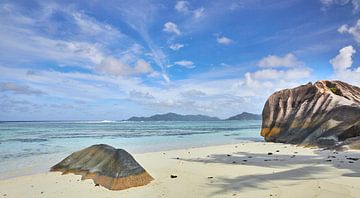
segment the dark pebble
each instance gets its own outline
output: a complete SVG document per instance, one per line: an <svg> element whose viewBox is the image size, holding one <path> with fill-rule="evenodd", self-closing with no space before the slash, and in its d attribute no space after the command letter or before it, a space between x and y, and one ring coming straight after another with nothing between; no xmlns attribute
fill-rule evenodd
<svg viewBox="0 0 360 198"><path fill-rule="evenodd" d="M231 162L234 164L237 162L235 161Z"/></svg>
<svg viewBox="0 0 360 198"><path fill-rule="evenodd" d="M354 163L354 161L348 161L348 163Z"/></svg>
<svg viewBox="0 0 360 198"><path fill-rule="evenodd" d="M281 152L278 150L276 150L276 152Z"/></svg>
<svg viewBox="0 0 360 198"><path fill-rule="evenodd" d="M356 161L360 159L360 158L355 158L349 157L345 159Z"/></svg>
<svg viewBox="0 0 360 198"><path fill-rule="evenodd" d="M208 179L212 179L214 177L210 176L209 175Z"/></svg>
<svg viewBox="0 0 360 198"><path fill-rule="evenodd" d="M270 152L266 155L271 155L274 154Z"/></svg>
<svg viewBox="0 0 360 198"><path fill-rule="evenodd" d="M179 159L179 157L175 158L178 159Z"/></svg>
<svg viewBox="0 0 360 198"><path fill-rule="evenodd" d="M177 176L175 175L170 175L170 178L177 178Z"/></svg>
<svg viewBox="0 0 360 198"><path fill-rule="evenodd" d="M95 186L101 186L99 184L95 184Z"/></svg>
<svg viewBox="0 0 360 198"><path fill-rule="evenodd" d="M44 192L41 192L42 195Z"/></svg>
<svg viewBox="0 0 360 198"><path fill-rule="evenodd" d="M7 196L7 194L3 194L3 196Z"/></svg>
<svg viewBox="0 0 360 198"><path fill-rule="evenodd" d="M228 154L226 155L229 157L232 155Z"/></svg>
<svg viewBox="0 0 360 198"><path fill-rule="evenodd" d="M252 156L248 156L248 158L252 158Z"/></svg>
<svg viewBox="0 0 360 198"><path fill-rule="evenodd" d="M333 160L329 159L324 161L328 162L331 162Z"/></svg>
<svg viewBox="0 0 360 198"><path fill-rule="evenodd" d="M243 160L243 162L247 162L247 160Z"/></svg>

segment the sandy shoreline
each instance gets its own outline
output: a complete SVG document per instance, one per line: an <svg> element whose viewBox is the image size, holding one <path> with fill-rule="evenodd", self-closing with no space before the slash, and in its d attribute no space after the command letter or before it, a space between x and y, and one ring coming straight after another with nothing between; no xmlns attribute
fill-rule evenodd
<svg viewBox="0 0 360 198"><path fill-rule="evenodd" d="M360 151L351 151L337 152L326 150L297 147L293 145L257 142L235 144L155 152L134 155L138 162L156 179L148 185L120 191L110 191L102 187L95 187L92 180L81 180L79 175L62 175L58 173L45 173L0 180L0 197L7 197L360 197L360 160L356 160L360 155ZM175 179L170 178L170 175L178 175Z"/></svg>

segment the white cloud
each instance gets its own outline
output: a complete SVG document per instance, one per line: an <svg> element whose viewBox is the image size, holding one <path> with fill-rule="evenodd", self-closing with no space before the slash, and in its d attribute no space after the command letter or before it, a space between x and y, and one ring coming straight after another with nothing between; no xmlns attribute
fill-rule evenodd
<svg viewBox="0 0 360 198"><path fill-rule="evenodd" d="M320 0L320 2L321 2L323 6L323 10L325 10L331 7L332 6L336 5L341 6L347 5L347 4L351 3L353 8L353 12L357 12L359 10L360 6L360 1L358 0Z"/></svg>
<svg viewBox="0 0 360 198"><path fill-rule="evenodd" d="M170 79L167 74L163 73L162 76L165 81L165 82L169 83L170 81Z"/></svg>
<svg viewBox="0 0 360 198"><path fill-rule="evenodd" d="M122 36L123 36L121 32L112 26L105 23L101 23L83 13L79 12L75 12L67 11L70 16L72 16L75 22L78 26L81 31L82 32L87 35L94 36L99 36L104 39L117 39Z"/></svg>
<svg viewBox="0 0 360 198"><path fill-rule="evenodd" d="M202 7L200 8L199 8L193 11L193 17L196 19L201 17L204 16L204 10L206 10Z"/></svg>
<svg viewBox="0 0 360 198"><path fill-rule="evenodd" d="M284 56L283 57L274 55L270 55L261 59L258 63L259 66L265 68L285 67L299 67L304 66L304 63L301 62L297 60L296 56L291 53L289 53Z"/></svg>
<svg viewBox="0 0 360 198"><path fill-rule="evenodd" d="M116 76L130 75L132 72L131 68L128 65L117 59L112 57L108 57L104 59L103 59L99 65L97 67L96 65L96 70L101 72Z"/></svg>
<svg viewBox="0 0 360 198"><path fill-rule="evenodd" d="M174 44L172 44L168 47L171 49L175 51L176 51L184 47L184 44L176 43Z"/></svg>
<svg viewBox="0 0 360 198"><path fill-rule="evenodd" d="M120 60L113 57L107 57L103 59L99 65L97 65L95 69L100 72L116 76L123 76L141 74L149 74L153 72L153 70L149 63L141 59L137 61L134 67L130 67L129 65L125 63Z"/></svg>
<svg viewBox="0 0 360 198"><path fill-rule="evenodd" d="M232 41L230 38L223 36L218 36L217 38L217 42L220 44L224 45L228 45L232 43L233 43L233 39Z"/></svg>
<svg viewBox="0 0 360 198"><path fill-rule="evenodd" d="M345 47L340 50L339 49L339 53L337 56L330 60L330 62L332 65L334 70L337 71L342 71L347 69L351 67L353 62L352 59L353 54L357 53L356 52L356 51L352 46L348 46L346 47Z"/></svg>
<svg viewBox="0 0 360 198"><path fill-rule="evenodd" d="M141 59L137 61L135 67L136 68L134 68L137 73L152 73L153 71L153 70L149 63Z"/></svg>
<svg viewBox="0 0 360 198"><path fill-rule="evenodd" d="M0 85L0 91L5 92L11 92L17 94L22 94L29 95L33 94L38 95L43 94L45 93L39 90L33 89L26 85L20 85L15 83L9 82L1 82Z"/></svg>
<svg viewBox="0 0 360 198"><path fill-rule="evenodd" d="M332 59L330 61L334 70L334 73L333 78L341 80L355 85L360 86L360 66L356 68L352 68L353 61L352 58L356 51L352 46L346 46L340 50L338 55Z"/></svg>
<svg viewBox="0 0 360 198"><path fill-rule="evenodd" d="M174 8L180 13L188 14L192 13L193 18L196 19L200 18L200 17L204 16L204 11L206 10L202 7L192 10L189 8L190 4L188 1L178 1L175 6Z"/></svg>
<svg viewBox="0 0 360 198"><path fill-rule="evenodd" d="M341 34L347 33L353 36L355 40L359 43L360 43L360 20L359 18L357 22L354 26L350 27L348 26L350 25L345 24L340 27L339 26L338 32L343 33Z"/></svg>
<svg viewBox="0 0 360 198"><path fill-rule="evenodd" d="M189 2L187 1L178 1L175 6L175 9L179 12L188 12L189 10Z"/></svg>
<svg viewBox="0 0 360 198"><path fill-rule="evenodd" d="M176 65L178 65L182 67L189 68L194 68L195 66L193 62L192 61L184 60L180 60L182 61L177 61L173 63Z"/></svg>
<svg viewBox="0 0 360 198"><path fill-rule="evenodd" d="M281 70L271 69L267 69L259 70L253 73L251 73L251 77L256 79L259 80L280 79L278 78L289 80L294 80L301 79L305 78L310 77L311 71L310 73L310 69L306 68L293 68L295 69Z"/></svg>
<svg viewBox="0 0 360 198"><path fill-rule="evenodd" d="M171 22L168 22L164 24L163 32L164 31L170 33L176 33L174 34L179 35L181 34L180 30L179 30L177 25L175 23Z"/></svg>

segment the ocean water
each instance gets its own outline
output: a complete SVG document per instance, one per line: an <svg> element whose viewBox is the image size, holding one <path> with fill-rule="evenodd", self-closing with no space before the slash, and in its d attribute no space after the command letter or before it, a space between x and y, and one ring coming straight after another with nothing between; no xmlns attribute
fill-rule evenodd
<svg viewBox="0 0 360 198"><path fill-rule="evenodd" d="M35 122L0 122L0 178L5 178L48 171L50 167L58 162L73 152L94 144L108 144L117 148L121 148L125 149L131 153L138 153L176 149L233 143L248 141L263 141L259 134L261 125L261 121L253 120L255 121L222 121L180 122L163 122L159 121L153 122L107 121Z"/></svg>

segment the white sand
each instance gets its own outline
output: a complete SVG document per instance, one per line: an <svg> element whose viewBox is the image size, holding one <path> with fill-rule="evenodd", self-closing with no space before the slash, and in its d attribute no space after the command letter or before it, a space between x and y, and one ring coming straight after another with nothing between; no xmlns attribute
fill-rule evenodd
<svg viewBox="0 0 360 198"><path fill-rule="evenodd" d="M360 157L360 151L347 151L336 154L332 151L297 147L292 145L269 143L246 143L240 144L178 150L140 154L134 155L138 162L156 179L148 185L120 191L111 191L104 188L95 186L92 180L81 180L79 175L62 175L58 173L46 173L29 176L18 177L4 180L0 180L0 197L37 197L120 197L232 197L348 197L360 197L360 160L354 161L345 158L352 157ZM174 179L170 178L171 174L179 176ZM271 151L274 155L267 155Z"/></svg>

